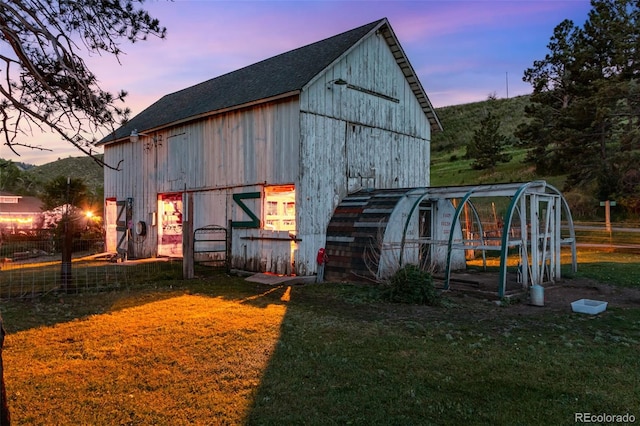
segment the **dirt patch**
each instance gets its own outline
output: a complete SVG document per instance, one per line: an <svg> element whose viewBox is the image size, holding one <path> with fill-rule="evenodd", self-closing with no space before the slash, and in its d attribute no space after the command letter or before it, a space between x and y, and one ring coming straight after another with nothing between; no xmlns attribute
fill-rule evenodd
<svg viewBox="0 0 640 426"><path fill-rule="evenodd" d="M527 294L512 298L510 303L505 304L497 299L491 300L483 299L475 295L466 294L462 291L452 291L447 293L447 297L464 309L458 315L465 316L465 312L470 311L467 319L478 320L503 317L542 315L552 313L572 312L571 303L581 299L588 299L608 302L607 308L640 308L640 288L625 288L599 283L593 280L584 278L566 279L559 283L551 285L545 285L544 294L544 306L533 306L530 302Z"/></svg>
<svg viewBox="0 0 640 426"><path fill-rule="evenodd" d="M499 299L495 293L468 292L455 287L443 293L443 302L441 306L430 306L382 302L375 297L368 298L370 285L356 284L339 287L319 285L302 286L291 299L294 303L303 304L308 308L359 321L381 321L387 323L409 322L425 324L431 321L444 321L465 326L470 324L491 323L490 327L500 329L514 321L527 318L535 321L537 317L572 314L571 302L582 299L600 300L608 302L607 312L612 308L640 308L640 288L625 288L602 284L590 279L580 278L564 279L555 285L545 285L544 298L544 306L532 306L525 293L506 302Z"/></svg>
<svg viewBox="0 0 640 426"><path fill-rule="evenodd" d="M570 303L580 299L591 299L604 301L608 302L608 307L624 308L633 307L640 307L640 289L636 288L625 288L599 283L593 280L587 279L573 279L566 280L557 285L550 286L545 289L545 307L552 309L570 309Z"/></svg>

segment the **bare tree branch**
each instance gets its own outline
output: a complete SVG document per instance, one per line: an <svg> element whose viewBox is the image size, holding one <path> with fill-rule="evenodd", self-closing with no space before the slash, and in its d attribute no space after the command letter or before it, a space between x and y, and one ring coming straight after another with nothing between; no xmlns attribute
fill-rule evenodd
<svg viewBox="0 0 640 426"><path fill-rule="evenodd" d="M112 132L116 126L127 119L130 110L123 106L126 92L114 94L101 89L96 78L81 57L81 53L113 55L117 61L122 52L120 44L123 40L133 43L147 39L148 35L164 38L167 30L144 10L136 9L137 3L143 4L144 0L10 0L0 0L0 42L8 47L7 53L0 55L0 68L3 72L0 81L0 129L4 144L17 154L16 147L49 150L20 140L19 136L32 135L34 129L59 135L64 140L102 165L113 168L94 156L95 134L104 135Z"/></svg>

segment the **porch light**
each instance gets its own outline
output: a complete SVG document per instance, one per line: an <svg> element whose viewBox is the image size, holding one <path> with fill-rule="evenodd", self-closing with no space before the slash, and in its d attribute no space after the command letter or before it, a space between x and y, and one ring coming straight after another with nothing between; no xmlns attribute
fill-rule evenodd
<svg viewBox="0 0 640 426"><path fill-rule="evenodd" d="M145 150L149 150L153 147L163 146L161 145L162 136L151 135L145 133L139 132L135 128L130 134L130 141L137 144L139 140L139 136L144 136L152 138L152 141L146 142L143 147Z"/></svg>
<svg viewBox="0 0 640 426"><path fill-rule="evenodd" d="M346 86L348 85L347 81L341 78L337 79L335 79L328 82L327 85L327 89L331 90L332 86L333 85L342 86Z"/></svg>

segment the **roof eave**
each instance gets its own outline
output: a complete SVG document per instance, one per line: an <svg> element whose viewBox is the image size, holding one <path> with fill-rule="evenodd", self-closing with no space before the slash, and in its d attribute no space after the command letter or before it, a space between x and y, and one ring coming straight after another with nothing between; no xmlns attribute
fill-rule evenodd
<svg viewBox="0 0 640 426"><path fill-rule="evenodd" d="M416 97L424 112L431 124L431 131L442 131L443 127L436 113L434 108L417 76L415 71L408 59L390 25L387 23L382 32L398 64Z"/></svg>
<svg viewBox="0 0 640 426"><path fill-rule="evenodd" d="M249 102L208 112L163 124L164 125L148 128L135 128L136 131L141 132L156 132L171 127L197 120L207 117L216 115L239 109L248 108L257 105L284 99L297 96L300 94L301 90L294 90L270 97ZM113 144L121 142L125 142L129 139L130 135L128 134L115 139L101 141L95 145L100 146ZM128 122L125 126L128 128L132 126Z"/></svg>

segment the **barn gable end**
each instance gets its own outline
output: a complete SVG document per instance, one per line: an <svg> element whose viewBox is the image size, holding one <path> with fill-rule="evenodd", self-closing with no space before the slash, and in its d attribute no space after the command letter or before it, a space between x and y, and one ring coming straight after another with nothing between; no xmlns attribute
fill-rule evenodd
<svg viewBox="0 0 640 426"><path fill-rule="evenodd" d="M431 132L442 128L387 19L382 19L165 96L100 142L105 145L105 163L120 166L119 171L105 169L105 193L109 247L113 249L124 236L133 242L126 245L129 256L182 255L180 242L184 196L193 199L193 229L214 224L230 228L231 242L230 262L234 268L304 275L316 273L316 253L325 243L327 226L337 205L349 192L363 188L388 189L429 185L429 152ZM128 224L145 223L147 231L144 237L117 225L118 207L127 205Z"/></svg>

